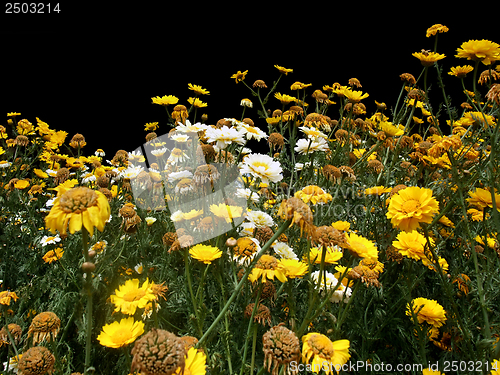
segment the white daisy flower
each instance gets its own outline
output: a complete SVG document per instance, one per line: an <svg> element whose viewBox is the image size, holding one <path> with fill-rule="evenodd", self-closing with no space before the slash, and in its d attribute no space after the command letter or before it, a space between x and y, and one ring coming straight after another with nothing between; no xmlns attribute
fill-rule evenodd
<svg viewBox="0 0 500 375"><path fill-rule="evenodd" d="M209 127L206 131L205 134L209 143L213 142L217 142L217 147L220 149L225 149L229 145L233 143L237 143L240 145L244 145L246 142L244 138L243 139L244 134L236 129L234 128L230 128L224 125L221 129Z"/></svg>
<svg viewBox="0 0 500 375"><path fill-rule="evenodd" d="M177 131L184 133L196 133L207 129L210 126L200 123L200 122L193 124L191 124L189 120L186 120L184 125L180 122L177 123L176 130Z"/></svg>
<svg viewBox="0 0 500 375"><path fill-rule="evenodd" d="M159 157L165 154L168 150L166 147L161 147L163 148L156 149L151 151L151 154L157 157Z"/></svg>
<svg viewBox="0 0 500 375"><path fill-rule="evenodd" d="M184 171L174 172L170 173L168 176L168 182L171 183L176 182L174 181L180 180L184 178L191 178L193 177L193 173L187 170L182 170Z"/></svg>
<svg viewBox="0 0 500 375"><path fill-rule="evenodd" d="M338 303L342 301L347 304L352 293L352 292L351 288L345 286L341 283L339 286L335 291L330 298L331 303Z"/></svg>
<svg viewBox="0 0 500 375"><path fill-rule="evenodd" d="M309 154L316 151L325 151L325 152L329 150L328 144L324 138L317 138L316 140L306 139L303 138L298 140L296 146L294 150L300 154Z"/></svg>
<svg viewBox="0 0 500 375"><path fill-rule="evenodd" d="M170 219L174 222L179 222L183 220L184 220L184 213L180 210L178 210L171 214Z"/></svg>
<svg viewBox="0 0 500 375"><path fill-rule="evenodd" d="M246 123L242 122L241 125L239 125L237 129L241 132L243 133L247 140L254 139L255 139L259 141L263 138L267 140L268 136L264 131L263 132L260 128L252 126Z"/></svg>
<svg viewBox="0 0 500 375"><path fill-rule="evenodd" d="M276 182L283 180L282 169L279 162L273 160L273 158L267 155L261 154L251 154L246 156L242 164L241 171L239 171L243 174L250 173L252 176L261 178L262 181L268 185L269 181Z"/></svg>
<svg viewBox="0 0 500 375"><path fill-rule="evenodd" d="M187 142L190 137L186 134L175 134L171 136L171 140L172 139L177 142L183 143Z"/></svg>
<svg viewBox="0 0 500 375"><path fill-rule="evenodd" d="M40 241L41 246L44 247L50 244L56 244L56 243L61 241L61 239L57 233L55 236L44 236Z"/></svg>
<svg viewBox="0 0 500 375"><path fill-rule="evenodd" d="M235 195L240 198L250 199L251 201L255 203L259 201L259 197L258 193L252 191L248 188L239 188L238 190L237 188Z"/></svg>
<svg viewBox="0 0 500 375"><path fill-rule="evenodd" d="M291 247L286 243L284 242L274 242L272 246L273 249L276 254L282 259L293 259L298 260L298 258Z"/></svg>
<svg viewBox="0 0 500 375"><path fill-rule="evenodd" d="M330 290L336 286L338 282L338 279L331 273L327 271L322 275L321 284L319 287L320 290ZM320 271L316 271L312 273L311 274L311 278L313 281L315 286L317 286L319 282L319 277Z"/></svg>
<svg viewBox="0 0 500 375"><path fill-rule="evenodd" d="M120 172L119 176L122 178L129 179L133 179L137 177L144 169L143 167L139 166L130 166L127 168Z"/></svg>
<svg viewBox="0 0 500 375"><path fill-rule="evenodd" d="M258 228L266 227L272 227L274 224L272 217L268 214L262 211L254 210L256 211L247 211L246 214L246 218Z"/></svg>

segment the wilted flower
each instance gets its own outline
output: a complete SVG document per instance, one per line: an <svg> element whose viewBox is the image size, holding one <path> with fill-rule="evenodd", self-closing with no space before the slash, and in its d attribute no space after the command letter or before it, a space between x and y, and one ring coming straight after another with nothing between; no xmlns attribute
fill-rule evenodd
<svg viewBox="0 0 500 375"><path fill-rule="evenodd" d="M273 327L263 335L262 339L263 343L264 358L264 367L267 367L267 371L274 375L278 375L279 367L281 365L285 366L285 373L288 375L294 375L298 374L298 366L294 366L296 370L292 370L289 365L292 362L297 362L300 358L300 343L294 332L285 327L282 322L278 325Z"/></svg>
<svg viewBox="0 0 500 375"><path fill-rule="evenodd" d="M21 355L22 356L18 362L18 368L21 374L26 375L37 375L52 374L55 362L55 358L53 354L46 348L41 346L36 346L29 349Z"/></svg>

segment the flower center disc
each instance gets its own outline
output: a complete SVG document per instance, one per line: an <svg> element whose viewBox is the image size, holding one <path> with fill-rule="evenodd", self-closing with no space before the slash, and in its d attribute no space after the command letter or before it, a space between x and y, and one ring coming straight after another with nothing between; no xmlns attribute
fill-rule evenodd
<svg viewBox="0 0 500 375"><path fill-rule="evenodd" d="M318 354L325 358L332 358L334 351L332 342L325 336L318 334L311 337L309 343L314 353L314 354Z"/></svg>
<svg viewBox="0 0 500 375"><path fill-rule="evenodd" d="M420 202L416 200L407 200L409 201L405 201L402 206L402 211L406 214L412 213L419 209L420 207Z"/></svg>
<svg viewBox="0 0 500 375"><path fill-rule="evenodd" d="M141 298L145 296L145 291L141 289L136 289L138 290L133 290L126 293L122 298L128 302L133 302L141 299Z"/></svg>
<svg viewBox="0 0 500 375"><path fill-rule="evenodd" d="M80 213L84 211L88 208L97 205L98 196L95 191L85 187L78 187L70 190L64 193L60 198L60 206L63 211L67 213Z"/></svg>

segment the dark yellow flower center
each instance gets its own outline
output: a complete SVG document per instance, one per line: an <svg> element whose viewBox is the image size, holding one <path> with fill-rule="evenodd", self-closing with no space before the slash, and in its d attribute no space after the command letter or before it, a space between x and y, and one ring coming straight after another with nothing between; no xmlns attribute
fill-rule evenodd
<svg viewBox="0 0 500 375"><path fill-rule="evenodd" d="M409 201L405 201L402 206L402 211L406 214L412 213L419 209L420 207L420 202L416 200L407 200Z"/></svg>
<svg viewBox="0 0 500 375"><path fill-rule="evenodd" d="M275 257L269 255L263 254L257 263L255 267L258 268L268 270L275 270L277 267L278 263Z"/></svg>
<svg viewBox="0 0 500 375"><path fill-rule="evenodd" d="M317 334L308 339L309 343L314 355L319 355L325 358L330 358L334 355L334 350L332 342L325 336L321 334Z"/></svg>
<svg viewBox="0 0 500 375"><path fill-rule="evenodd" d="M84 211L88 208L97 205L98 195L94 190L84 187L76 187L64 193L60 198L59 203L62 210L66 213L80 213Z"/></svg>

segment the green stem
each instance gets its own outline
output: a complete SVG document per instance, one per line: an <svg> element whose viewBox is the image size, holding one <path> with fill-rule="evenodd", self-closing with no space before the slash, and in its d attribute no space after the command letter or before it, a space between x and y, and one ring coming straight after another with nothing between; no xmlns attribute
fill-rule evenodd
<svg viewBox="0 0 500 375"><path fill-rule="evenodd" d="M198 313L198 308L195 295L194 294L192 286L192 282L189 267L189 263L188 250L184 248L185 275L187 280L188 288L190 294L194 312L196 323L197 329L200 336L203 334L202 328Z"/></svg>
<svg viewBox="0 0 500 375"><path fill-rule="evenodd" d="M264 253L268 250L272 243L289 227L291 223L291 219L284 222L281 226L271 238L261 249L257 254L243 276L228 300L223 308L207 330L205 332L198 342L197 346L199 346L207 339L211 332L216 326L222 318L226 313L233 301L235 300L243 286L247 281L247 279L253 268L253 267Z"/></svg>
<svg viewBox="0 0 500 375"><path fill-rule="evenodd" d="M255 361L256 347L257 337L257 332L258 326L256 323L253 328L253 334L252 349L252 353L250 370L250 374L252 374L254 373Z"/></svg>
<svg viewBox="0 0 500 375"><path fill-rule="evenodd" d="M86 337L85 354L85 358L84 375L86 375L90 372L96 371L91 365L91 354L92 344L91 340L92 336L92 315L93 311L92 278L92 271L86 271L85 276L86 274L84 289L87 296L86 317ZM88 247L88 243L89 239L87 229L82 225L82 246L85 262L89 262Z"/></svg>
<svg viewBox="0 0 500 375"><path fill-rule="evenodd" d="M248 339L251 333L252 327L254 331L254 336L256 336L256 330L258 326L254 321L254 317L258 309L260 301L260 297L263 289L263 283L259 278L259 284L258 291L250 318L244 343L244 349L243 353L242 366L240 371L240 375L242 375L244 371L248 348ZM254 357L255 353L254 354L255 348L253 345L252 357ZM252 364L252 369L250 374L253 374L253 368L254 364Z"/></svg>

